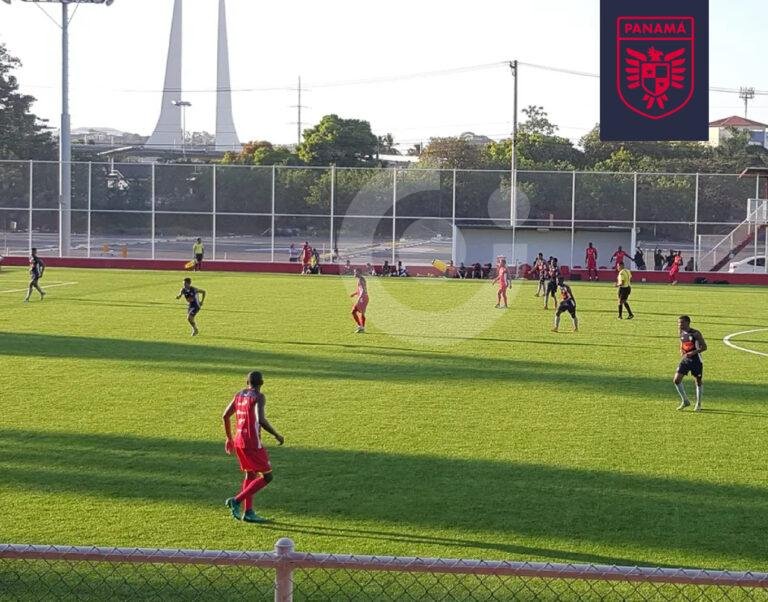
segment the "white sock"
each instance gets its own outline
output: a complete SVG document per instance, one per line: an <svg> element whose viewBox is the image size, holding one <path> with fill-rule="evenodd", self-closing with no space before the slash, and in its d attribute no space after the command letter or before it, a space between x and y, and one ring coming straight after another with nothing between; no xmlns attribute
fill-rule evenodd
<svg viewBox="0 0 768 602"><path fill-rule="evenodd" d="M680 396L682 402L688 402L687 396L684 387L683 383L682 382L680 383L676 383L675 386Z"/></svg>
<svg viewBox="0 0 768 602"><path fill-rule="evenodd" d="M699 406L701 405L702 393L702 385L697 385L696 388L696 405Z"/></svg>

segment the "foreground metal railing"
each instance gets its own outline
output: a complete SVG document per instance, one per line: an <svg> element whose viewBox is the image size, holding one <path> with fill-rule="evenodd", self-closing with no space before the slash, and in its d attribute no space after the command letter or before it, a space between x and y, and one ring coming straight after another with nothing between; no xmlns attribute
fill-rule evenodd
<svg viewBox="0 0 768 602"><path fill-rule="evenodd" d="M78 599L188 599L201 600L252 599L285 602L297 599L328 600L633 600L768 600L768 573L696 570L692 569L403 557L343 555L297 552L291 539L281 538L272 552L83 547L0 544L0 596L3 600Z"/></svg>

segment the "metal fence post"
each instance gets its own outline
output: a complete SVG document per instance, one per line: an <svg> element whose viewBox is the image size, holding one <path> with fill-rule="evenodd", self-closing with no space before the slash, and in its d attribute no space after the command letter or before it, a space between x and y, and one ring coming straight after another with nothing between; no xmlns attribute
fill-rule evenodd
<svg viewBox="0 0 768 602"><path fill-rule="evenodd" d="M92 162L88 162L88 171L87 186L88 190L87 197L87 258L91 258L92 232L92 216L91 212L92 208Z"/></svg>
<svg viewBox="0 0 768 602"><path fill-rule="evenodd" d="M637 245L637 191L638 175L636 171L633 176L633 207L632 230L630 240L630 252L634 257L634 251Z"/></svg>
<svg viewBox="0 0 768 602"><path fill-rule="evenodd" d="M699 198L699 183L700 185L699 173L697 172L695 176L695 187L694 210L694 232L693 236L694 252L694 271L698 271L699 269L700 243L698 237L698 220Z"/></svg>
<svg viewBox="0 0 768 602"><path fill-rule="evenodd" d="M271 234L271 245L270 262L275 262L275 225L276 221L275 217L276 201L276 165L272 165L271 199L271 226L270 230Z"/></svg>
<svg viewBox="0 0 768 602"><path fill-rule="evenodd" d="M575 231L575 202L576 180L576 173L575 169L572 173L571 218L571 234L570 257L570 269L573 270L574 262Z"/></svg>
<svg viewBox="0 0 768 602"><path fill-rule="evenodd" d="M217 224L216 220L217 214L217 195L216 191L217 185L217 167L214 163L213 167L212 180L212 255L212 259L216 261L216 232Z"/></svg>
<svg viewBox="0 0 768 602"><path fill-rule="evenodd" d="M334 222L335 200L335 188L336 166L332 164L331 169L330 194L330 234L329 238L330 248L330 254L331 262L334 262L334 247L335 243L334 238Z"/></svg>
<svg viewBox="0 0 768 602"><path fill-rule="evenodd" d="M290 561L289 555L294 552L294 542L289 538L283 537L278 540L275 545L275 552L278 557L278 563L275 573L275 602L292 602L293 598L293 570Z"/></svg>
<svg viewBox="0 0 768 602"><path fill-rule="evenodd" d="M392 265L396 265L396 216L397 194L397 168L393 168L393 194L392 217Z"/></svg>
<svg viewBox="0 0 768 602"><path fill-rule="evenodd" d="M29 164L29 177L28 222L28 254L31 254L31 250L33 246L32 229L33 225L33 163L30 159Z"/></svg>
<svg viewBox="0 0 768 602"><path fill-rule="evenodd" d="M457 184L457 170L453 168L452 179L452 222L451 220L452 228L452 260L454 265L458 265L457 256L457 236L458 232L456 226L456 206Z"/></svg>
<svg viewBox="0 0 768 602"><path fill-rule="evenodd" d="M156 257L156 218L155 214L156 208L156 164L152 162L151 169L151 258L153 261Z"/></svg>

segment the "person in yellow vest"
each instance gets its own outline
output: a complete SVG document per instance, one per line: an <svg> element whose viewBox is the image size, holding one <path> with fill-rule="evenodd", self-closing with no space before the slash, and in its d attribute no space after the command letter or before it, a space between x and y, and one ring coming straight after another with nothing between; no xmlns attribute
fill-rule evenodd
<svg viewBox="0 0 768 602"><path fill-rule="evenodd" d="M633 319L634 315L627 301L631 293L631 281L632 275L630 270L626 269L623 262L619 262L616 267L618 273L615 285L618 289L618 318L622 319L623 308L626 308L628 314L627 319Z"/></svg>
<svg viewBox="0 0 768 602"><path fill-rule="evenodd" d="M194 271L198 271L201 269L204 255L204 246L202 242L201 238L198 237L193 245L193 252L195 264Z"/></svg>

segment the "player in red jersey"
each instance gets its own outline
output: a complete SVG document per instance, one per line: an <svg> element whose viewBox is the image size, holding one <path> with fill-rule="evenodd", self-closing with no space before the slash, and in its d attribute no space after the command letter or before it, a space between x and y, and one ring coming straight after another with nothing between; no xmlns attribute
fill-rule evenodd
<svg viewBox="0 0 768 602"><path fill-rule="evenodd" d="M270 433L281 446L284 442L284 437L277 432L267 419L265 413L266 397L259 391L263 384L263 378L260 372L253 371L248 374L245 389L237 393L226 409L222 417L226 435L225 450L227 454L236 453L242 470L246 473L240 492L224 502L235 519L253 523L262 523L268 520L256 514L252 507L253 496L273 480L272 469L268 455L261 441L261 428ZM231 414L237 414L236 435L232 437L230 421ZM244 505L244 512L241 516L241 505Z"/></svg>
<svg viewBox="0 0 768 602"><path fill-rule="evenodd" d="M677 283L677 275L683 262L682 254L679 250L673 258L672 264L669 270L668 275L669 282L674 285L678 284Z"/></svg>
<svg viewBox="0 0 768 602"><path fill-rule="evenodd" d="M506 259L502 258L499 261L497 268L497 276L491 283L498 283L497 300L496 309L508 307L507 291L509 284L508 277L509 279L508 269ZM503 307L501 304L502 298L504 302Z"/></svg>
<svg viewBox="0 0 768 602"><path fill-rule="evenodd" d="M352 309L352 316L357 325L356 333L365 333L366 318L365 314L369 300L367 289L367 284L364 276L356 269L354 273L357 280L357 288L349 297L358 297Z"/></svg>
<svg viewBox="0 0 768 602"><path fill-rule="evenodd" d="M617 250L611 257L611 259L614 263L614 269L617 269L618 265L626 263L625 259L631 259L627 253L623 251L622 246L618 246Z"/></svg>
<svg viewBox="0 0 768 602"><path fill-rule="evenodd" d="M587 274L588 280L592 280L594 274L594 280L598 281L597 264L598 253L592 242L589 242L585 252L585 261L587 268Z"/></svg>
<svg viewBox="0 0 768 602"><path fill-rule="evenodd" d="M308 274L310 270L310 265L312 257L312 248L307 241L305 241L302 250L301 258L302 264L302 274Z"/></svg>

